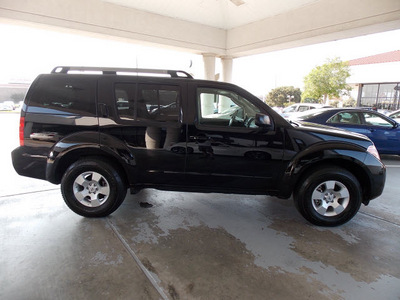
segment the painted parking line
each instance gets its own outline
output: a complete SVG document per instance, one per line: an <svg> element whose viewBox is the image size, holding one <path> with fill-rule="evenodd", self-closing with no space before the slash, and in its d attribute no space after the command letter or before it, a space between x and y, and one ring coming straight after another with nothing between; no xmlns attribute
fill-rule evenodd
<svg viewBox="0 0 400 300"><path fill-rule="evenodd" d="M400 165L384 165L388 168L400 168Z"/></svg>

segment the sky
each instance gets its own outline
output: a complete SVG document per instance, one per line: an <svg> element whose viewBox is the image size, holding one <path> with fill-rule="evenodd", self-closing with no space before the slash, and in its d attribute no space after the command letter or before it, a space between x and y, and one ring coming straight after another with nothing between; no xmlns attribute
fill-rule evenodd
<svg viewBox="0 0 400 300"><path fill-rule="evenodd" d="M338 57L344 61L397 50L400 50L400 30L396 30L376 34L372 34L353 38L340 40L295 48L247 57L240 58L235 60L234 68L240 70L240 69L255 70L259 68L263 69L264 73L261 80L251 81L246 81L245 78L251 76L251 73L237 72L234 73L234 81L241 82L243 87L252 91L256 96L261 95L274 88L281 86L294 86L303 89L303 79L314 67L326 63L327 59L331 59ZM400 80L400 73L398 73L398 80Z"/></svg>
<svg viewBox="0 0 400 300"><path fill-rule="evenodd" d="M172 69L181 69L194 74L195 78L203 78L202 56L194 54L151 47L125 42L78 35L64 31L52 31L34 27L29 27L0 22L0 35L2 42L0 49L0 83L19 82L31 82L39 73L48 73L56 66L64 65L83 66L91 66ZM328 58L340 57L343 61L396 50L400 50L400 29L381 33L307 46L239 58L235 59L233 65L233 82L245 88L257 96L266 95L271 89L286 85L303 88L303 79L313 68L326 62ZM221 68L217 61L216 73L220 72Z"/></svg>

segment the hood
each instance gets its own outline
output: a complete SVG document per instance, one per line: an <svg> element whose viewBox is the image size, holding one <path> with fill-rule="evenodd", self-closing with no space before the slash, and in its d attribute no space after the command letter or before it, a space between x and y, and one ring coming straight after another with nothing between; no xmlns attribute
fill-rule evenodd
<svg viewBox="0 0 400 300"><path fill-rule="evenodd" d="M291 122L294 127L298 126L297 129L312 132L319 134L329 135L331 136L345 138L355 139L359 140L372 142L368 137L362 134L353 132L346 130L334 127L319 124L303 121L297 121Z"/></svg>

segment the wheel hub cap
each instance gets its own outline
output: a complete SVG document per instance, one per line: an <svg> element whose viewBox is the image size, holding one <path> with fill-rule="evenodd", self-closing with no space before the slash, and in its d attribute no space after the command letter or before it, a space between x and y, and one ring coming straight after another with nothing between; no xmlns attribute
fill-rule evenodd
<svg viewBox="0 0 400 300"><path fill-rule="evenodd" d="M324 197L324 201L327 203L331 203L334 202L335 196L332 192L328 192L330 193L325 193Z"/></svg>
<svg viewBox="0 0 400 300"><path fill-rule="evenodd" d="M321 215L325 217L333 217L338 215L346 209L349 204L350 198L350 194L348 188L342 183L338 181L333 180L323 182L316 187L312 194L312 205L316 212Z"/></svg>
<svg viewBox="0 0 400 300"><path fill-rule="evenodd" d="M73 187L73 192L76 199L83 205L87 207L97 207L103 205L108 199L111 193L109 184L105 177L99 173L92 171L88 171L81 174L75 179Z"/></svg>
<svg viewBox="0 0 400 300"><path fill-rule="evenodd" d="M87 188L89 192L89 193L93 193L93 194L97 192L99 190L98 186L96 182L90 182L87 187Z"/></svg>

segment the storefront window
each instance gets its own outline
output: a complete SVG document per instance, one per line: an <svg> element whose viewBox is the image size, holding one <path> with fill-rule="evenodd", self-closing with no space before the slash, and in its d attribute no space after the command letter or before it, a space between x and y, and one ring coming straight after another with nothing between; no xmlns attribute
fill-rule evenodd
<svg viewBox="0 0 400 300"><path fill-rule="evenodd" d="M359 99L359 106L364 107L376 107L377 109L388 110L395 110L399 109L399 103L400 91L399 89L400 83L384 83L380 84L363 84L361 92Z"/></svg>

